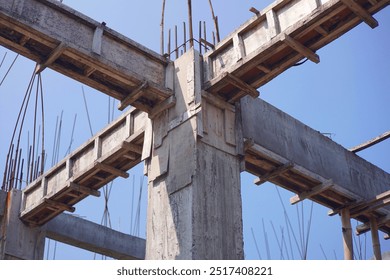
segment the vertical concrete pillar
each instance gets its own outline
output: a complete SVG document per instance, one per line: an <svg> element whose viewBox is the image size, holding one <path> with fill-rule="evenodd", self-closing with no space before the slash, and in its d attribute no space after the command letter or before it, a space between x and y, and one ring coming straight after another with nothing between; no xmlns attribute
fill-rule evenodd
<svg viewBox="0 0 390 280"><path fill-rule="evenodd" d="M378 226L376 218L372 217L370 220L371 233L372 239L373 250L374 254L374 258L377 260L382 260L382 257L380 244L378 232Z"/></svg>
<svg viewBox="0 0 390 280"><path fill-rule="evenodd" d="M199 54L193 50L183 55L171 65L171 71L167 78L167 85L174 90L176 97L176 106L153 119L153 136L151 157L147 160L148 176L148 205L146 259L243 259L242 214L240 184L240 159L237 152L235 124L235 107L218 99L205 98L201 92L201 71Z"/></svg>
<svg viewBox="0 0 390 280"><path fill-rule="evenodd" d="M353 254L353 243L352 230L350 213L349 209L345 208L341 211L342 230L343 236L344 257L345 260L352 260L354 259Z"/></svg>
<svg viewBox="0 0 390 280"><path fill-rule="evenodd" d="M43 259L44 252L45 234L44 228L33 228L26 225L19 219L19 215L22 201L22 192L18 190L12 190L6 194L6 200L3 215L0 215L0 259L13 259L36 260Z"/></svg>

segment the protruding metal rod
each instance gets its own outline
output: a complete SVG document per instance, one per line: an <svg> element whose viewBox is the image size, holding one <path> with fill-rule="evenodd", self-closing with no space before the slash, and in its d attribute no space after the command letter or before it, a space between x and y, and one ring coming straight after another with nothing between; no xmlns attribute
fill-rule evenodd
<svg viewBox="0 0 390 280"><path fill-rule="evenodd" d="M162 14L160 26L161 28L161 32L160 45L161 55L165 54L164 53L164 26L165 10L165 6L166 0L163 0L162 3Z"/></svg>
<svg viewBox="0 0 390 280"><path fill-rule="evenodd" d="M206 23L207 22L203 21L203 32L204 40L207 41L207 34ZM205 52L207 52L208 49L206 44L204 47L205 48Z"/></svg>
<svg viewBox="0 0 390 280"><path fill-rule="evenodd" d="M202 45L201 40L202 42L201 38L202 40L202 23L203 22L199 21L199 38L198 36L199 40L198 42L199 44L199 51L201 55L202 53Z"/></svg>
<svg viewBox="0 0 390 280"><path fill-rule="evenodd" d="M178 29L176 24L175 27L175 50L176 60L179 56L178 43Z"/></svg>
<svg viewBox="0 0 390 280"><path fill-rule="evenodd" d="M168 36L168 49L169 59L171 56L171 29L169 29Z"/></svg>
<svg viewBox="0 0 390 280"><path fill-rule="evenodd" d="M351 223L350 210L347 208L343 208L340 213L341 215L342 229L343 239L344 255L344 259L347 260L353 260L353 243L352 230Z"/></svg>
<svg viewBox="0 0 390 280"><path fill-rule="evenodd" d="M184 52L188 51L187 50L187 37L186 28L186 24L187 23L183 22L183 26L184 38Z"/></svg>
<svg viewBox="0 0 390 280"><path fill-rule="evenodd" d="M193 30L192 13L192 1L190 0L188 0L188 8L189 24L189 37L190 48L194 47L194 41Z"/></svg>
<svg viewBox="0 0 390 280"><path fill-rule="evenodd" d="M209 0L210 7L212 15L213 21L214 21L215 31L217 42L220 42L219 25L218 24L218 17L215 16L214 9L212 3L212 2L213 1ZM214 44L215 46L215 43Z"/></svg>

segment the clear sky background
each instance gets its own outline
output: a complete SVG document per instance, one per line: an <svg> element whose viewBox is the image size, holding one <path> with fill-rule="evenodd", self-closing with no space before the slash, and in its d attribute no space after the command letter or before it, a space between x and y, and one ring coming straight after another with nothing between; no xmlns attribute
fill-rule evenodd
<svg viewBox="0 0 390 280"><path fill-rule="evenodd" d="M331 44L318 51L321 61L318 65L310 62L292 68L259 89L263 99L320 132L329 134L333 140L347 148L357 145L390 130L390 7L374 15L380 26L373 30L365 24L360 25ZM245 253L247 259L269 258L274 259L292 258L300 259L301 243L308 244L307 258L312 259L343 259L343 253L340 217L327 217L328 209L307 201L295 206L289 206L289 199L293 194L268 183L258 187L253 184L254 177L248 174L242 174L242 189ZM48 154L47 168L51 166L54 137L57 119L63 114L62 133L59 160L65 155L70 145L73 150L91 137L83 97L81 84L47 69L43 73L45 100L46 150ZM132 1L118 0L114 1L64 0L65 4L99 21L104 21L111 28L155 51L160 52L161 0ZM112 228L145 237L146 207L146 179L142 177L142 165L130 171L131 177L126 180L116 180L112 185L108 206ZM35 64L20 56L4 82L0 87L0 172L3 172L5 159L16 118ZM220 23L221 39L254 15L248 9L253 6L260 10L274 1L248 0L232 1L214 0L213 4ZM98 132L109 122L108 97L84 85L93 132ZM49 241L45 257L51 259L101 259L92 253ZM100 198L88 198L76 206L76 215L101 224L104 210L104 196ZM179 25L179 35L183 21L187 21L187 0L167 0L166 13L166 29ZM358 154L386 171L390 172L389 152L390 144L388 140ZM213 28L208 0L193 0L194 23L207 20L208 31ZM372 258L371 237L369 233L356 239L355 253L357 258ZM0 58L7 53L4 63L0 70L1 79L16 56L10 51L0 47ZM24 140L32 131L32 109L25 126ZM380 232L382 251L390 251L390 241L384 241ZM77 113L77 118L73 142L71 136L73 122ZM291 227L286 225L286 214L291 222ZM114 115L119 116L120 112L115 110ZM27 140L22 145L27 146ZM278 244L283 244L281 250Z"/></svg>

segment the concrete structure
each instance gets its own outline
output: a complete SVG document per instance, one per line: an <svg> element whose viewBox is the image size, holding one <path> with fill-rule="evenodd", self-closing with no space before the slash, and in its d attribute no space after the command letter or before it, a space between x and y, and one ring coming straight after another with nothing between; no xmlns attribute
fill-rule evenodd
<svg viewBox="0 0 390 280"><path fill-rule="evenodd" d="M271 181L297 193L291 202L296 203L306 198L312 199L333 209L332 213L342 213L346 258L353 257L351 217L366 222L365 226L390 233L388 214L390 175L363 160L325 137L257 98L259 93L256 89L304 58L319 63L319 57L315 52L363 21L373 28L378 24L371 15L390 4L389 0L364 0L357 2L350 0L285 0L276 2L247 22L202 57L193 48L173 63L98 23L55 1L32 0L0 1L0 43L40 63L37 72L49 67L119 99L121 110L130 105L138 108L128 112L26 188L23 193L23 203L20 217L28 226L21 223L16 212L11 217L24 227L12 229L3 217L3 227L19 232L42 233L47 222L64 211L73 211L76 203L88 195L99 195L98 189L117 176L127 177L126 171L144 159L149 191L147 236L145 257L149 259L243 259L243 249L240 186L240 172L246 170L260 177L256 184ZM51 235L79 246L94 248L94 244L87 244L77 235L59 236L58 224L52 222ZM19 254L17 258L35 258L42 249L28 247L28 241L24 247L30 254ZM135 248L134 259L141 256L138 244ZM13 206L19 210L20 201ZM99 245L103 253L106 245Z"/></svg>
<svg viewBox="0 0 390 280"><path fill-rule="evenodd" d="M54 219L47 223L45 228L46 232L46 237L63 243L87 250L116 259L139 260L145 258L145 246L146 241L143 239L125 234L86 220L66 214L61 214Z"/></svg>
<svg viewBox="0 0 390 280"><path fill-rule="evenodd" d="M22 196L22 191L14 190L8 193L0 190L0 204L6 208L1 208L0 217L1 232L0 249L0 259L23 259L38 260L43 259L45 241L45 237L74 246L110 257L117 259L129 259L136 260L145 258L145 240L140 238L128 235L88 221L66 214L62 214L53 219L45 225L40 227L31 227L22 222L19 218Z"/></svg>

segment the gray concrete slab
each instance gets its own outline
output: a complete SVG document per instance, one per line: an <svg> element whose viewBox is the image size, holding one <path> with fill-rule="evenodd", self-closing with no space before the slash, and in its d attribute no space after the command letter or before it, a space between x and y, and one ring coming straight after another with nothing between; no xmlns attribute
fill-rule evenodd
<svg viewBox="0 0 390 280"><path fill-rule="evenodd" d="M120 259L137 260L145 258L145 248L146 240L141 238L122 233L84 219L67 214L61 214L46 224L46 233L48 238L80 248L111 257L115 259Z"/></svg>

